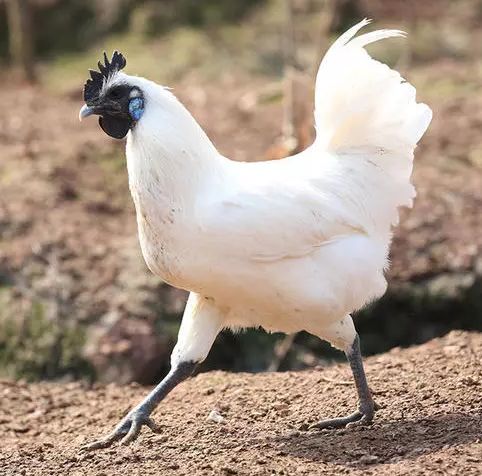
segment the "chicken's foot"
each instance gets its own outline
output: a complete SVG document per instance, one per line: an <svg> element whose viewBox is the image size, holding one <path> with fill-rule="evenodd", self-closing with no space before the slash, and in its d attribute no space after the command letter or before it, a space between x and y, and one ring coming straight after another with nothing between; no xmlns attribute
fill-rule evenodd
<svg viewBox="0 0 482 476"><path fill-rule="evenodd" d="M131 410L121 421L110 434L92 443L82 446L80 450L94 450L109 447L115 442L120 440L121 444L127 445L137 438L143 425L147 426L156 433L160 432L160 427L151 419L150 415L164 397L176 386L191 375L197 364L194 362L181 362L174 367L167 375L149 394L142 402Z"/></svg>
<svg viewBox="0 0 482 476"><path fill-rule="evenodd" d="M352 371L359 399L359 403L358 410L348 416L323 420L314 424L309 428L323 429L332 428L338 428L356 425L367 425L372 422L375 412L378 408L372 397L371 393L366 380L360 348L360 342L358 334L357 334L350 349L345 352Z"/></svg>

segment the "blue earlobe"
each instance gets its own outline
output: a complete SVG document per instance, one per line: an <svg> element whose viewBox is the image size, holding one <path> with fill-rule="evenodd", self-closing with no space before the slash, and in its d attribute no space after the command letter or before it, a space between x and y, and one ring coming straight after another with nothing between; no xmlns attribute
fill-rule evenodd
<svg viewBox="0 0 482 476"><path fill-rule="evenodd" d="M131 99L129 103L129 112L131 117L134 121L138 121L141 117L144 111L144 102L143 98L139 97L134 97L136 98Z"/></svg>

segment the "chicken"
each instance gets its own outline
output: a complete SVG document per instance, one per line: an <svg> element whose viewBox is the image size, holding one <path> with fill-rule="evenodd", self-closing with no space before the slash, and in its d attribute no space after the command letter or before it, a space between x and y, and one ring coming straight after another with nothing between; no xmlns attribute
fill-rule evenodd
<svg viewBox="0 0 482 476"><path fill-rule="evenodd" d="M350 314L385 293L391 230L398 221L398 207L411 205L415 192L410 182L414 148L431 122L431 109L415 101L415 89L395 71L370 57L363 47L378 40L405 35L397 30L382 30L355 36L369 21L363 20L338 38L325 55L317 74L315 100L316 140L302 153L281 160L262 162L234 162L221 155L192 116L168 89L144 78L122 73L127 61L117 51L110 62L104 53L104 60L85 85L80 119L96 113L103 131L115 138L127 137L126 155L130 189L135 206L141 250L149 269L167 283L190 292L176 344L171 357L171 371L143 401L133 408L109 435L83 448L88 449L104 448L119 440L126 444L136 439L143 425L159 431L150 414L170 390L191 375L197 364L205 359L218 333L224 328L261 327L269 331L296 332L304 329L344 351L352 369L359 399L358 409L352 415L320 421L316 428L336 428L352 424L370 424L377 408L368 388L361 357L359 339Z"/></svg>

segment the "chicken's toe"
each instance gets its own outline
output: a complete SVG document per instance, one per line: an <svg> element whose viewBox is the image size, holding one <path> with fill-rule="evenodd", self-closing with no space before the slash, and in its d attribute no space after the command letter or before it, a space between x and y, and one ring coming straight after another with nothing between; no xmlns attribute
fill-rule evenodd
<svg viewBox="0 0 482 476"><path fill-rule="evenodd" d="M310 426L309 429L330 429L343 428L350 424L360 421L364 415L361 412L357 411L353 413L344 417L333 418L329 419L322 420Z"/></svg>
<svg viewBox="0 0 482 476"><path fill-rule="evenodd" d="M370 425L373 420L375 412L380 407L373 401L365 403L365 405L361 405L359 409L353 413L344 417L341 417L323 420L310 426L309 429L332 429L350 427L362 425Z"/></svg>
<svg viewBox="0 0 482 476"><path fill-rule="evenodd" d="M83 445L80 449L84 451L88 451L106 448L111 446L115 442L120 440L121 444L128 445L137 438L140 433L142 426L148 426L152 431L157 433L160 432L160 426L155 423L148 415L140 411L136 410L127 415L109 435L92 443Z"/></svg>

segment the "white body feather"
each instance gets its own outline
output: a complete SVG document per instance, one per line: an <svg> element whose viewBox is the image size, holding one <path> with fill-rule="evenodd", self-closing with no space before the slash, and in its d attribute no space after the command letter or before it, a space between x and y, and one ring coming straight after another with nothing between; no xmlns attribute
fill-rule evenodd
<svg viewBox="0 0 482 476"><path fill-rule="evenodd" d="M397 223L399 205L410 205L415 192L410 182L414 148L431 121L431 111L426 105L415 103L415 90L394 71L371 58L363 48L369 42L401 34L397 31L383 30L350 39L368 21L363 21L339 38L325 55L317 76L315 113L317 137L313 145L297 156L277 161L250 163L234 162L220 155L195 120L169 91L143 78L128 77L130 83L137 85L144 93L146 104L144 116L128 135L127 156L130 187L136 208L141 247L148 267L169 284L191 291L180 335L182 341L197 340L204 342L196 347L178 345L172 359L203 359L221 327L261 326L267 330L290 332L306 330L344 349L353 341L355 331L349 314L385 292L386 284L384 276L391 236L391 225ZM118 73L119 80L126 80L124 73Z"/></svg>

